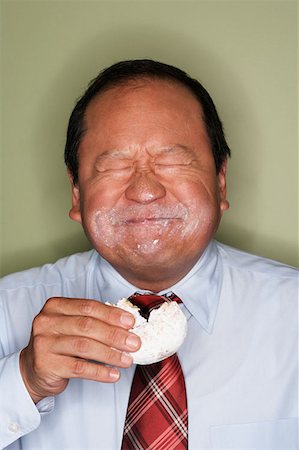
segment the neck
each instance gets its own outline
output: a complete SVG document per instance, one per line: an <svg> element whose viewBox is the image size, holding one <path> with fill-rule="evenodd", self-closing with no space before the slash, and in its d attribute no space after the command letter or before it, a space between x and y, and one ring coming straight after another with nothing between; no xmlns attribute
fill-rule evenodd
<svg viewBox="0 0 299 450"><path fill-rule="evenodd" d="M171 287L177 283L187 275L197 261L195 261L181 269L179 268L173 273L171 271L155 267L150 267L148 266L141 271L138 270L133 272L123 267L113 266L118 273L131 284L137 288L143 290L150 291L156 293L166 290Z"/></svg>

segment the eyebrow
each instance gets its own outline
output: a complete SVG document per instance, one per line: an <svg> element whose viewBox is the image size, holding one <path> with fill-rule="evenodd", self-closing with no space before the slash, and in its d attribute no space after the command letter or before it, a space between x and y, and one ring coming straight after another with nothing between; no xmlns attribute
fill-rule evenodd
<svg viewBox="0 0 299 450"><path fill-rule="evenodd" d="M156 153L170 153L177 150L181 150L185 152L189 152L193 150L191 149L185 145L181 144L176 144L168 147L163 147Z"/></svg>
<svg viewBox="0 0 299 450"><path fill-rule="evenodd" d="M110 159L108 158L115 159L121 157L127 157L127 159L130 155L130 151L127 149L116 149L112 150L107 150L101 154L97 156L96 161L101 161L105 159Z"/></svg>
<svg viewBox="0 0 299 450"><path fill-rule="evenodd" d="M129 149L110 149L108 150L107 150L101 154L96 158L96 162L100 162L106 159L129 158L131 157L131 150ZM174 144L174 145L158 148L160 149L154 148L154 150L155 154L159 155L166 154L177 151L182 151L187 153L191 153L192 149L185 145L181 144ZM149 154L152 152L148 148Z"/></svg>

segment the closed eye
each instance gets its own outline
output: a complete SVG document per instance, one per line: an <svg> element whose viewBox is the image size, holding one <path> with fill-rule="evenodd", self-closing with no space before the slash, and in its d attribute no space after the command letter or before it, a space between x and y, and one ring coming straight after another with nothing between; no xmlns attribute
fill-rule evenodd
<svg viewBox="0 0 299 450"><path fill-rule="evenodd" d="M155 167L171 167L184 166L188 166L192 163L192 159L189 157L190 158L182 157L178 158L174 158L169 155L158 158L155 162Z"/></svg>
<svg viewBox="0 0 299 450"><path fill-rule="evenodd" d="M131 160L127 159L122 160L118 159L114 159L108 160L110 159L105 159L100 163L96 165L96 169L98 172L117 171L124 171L132 169L133 165Z"/></svg>

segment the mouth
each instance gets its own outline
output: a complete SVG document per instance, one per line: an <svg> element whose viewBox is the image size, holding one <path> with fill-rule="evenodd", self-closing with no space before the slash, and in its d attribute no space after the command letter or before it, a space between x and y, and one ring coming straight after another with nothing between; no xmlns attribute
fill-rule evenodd
<svg viewBox="0 0 299 450"><path fill-rule="evenodd" d="M150 226L165 226L170 223L183 222L188 219L188 210L184 205L178 204L177 205L165 207L151 205L151 207L141 206L129 206L126 208L114 208L108 211L101 209L97 211L97 216L100 221L103 217L113 226L139 225Z"/></svg>
<svg viewBox="0 0 299 450"><path fill-rule="evenodd" d="M126 219L124 222L125 225L133 225L138 224L138 225L142 224L147 225L167 224L171 221L175 221L182 220L181 218L171 217L147 217L143 218L136 218Z"/></svg>

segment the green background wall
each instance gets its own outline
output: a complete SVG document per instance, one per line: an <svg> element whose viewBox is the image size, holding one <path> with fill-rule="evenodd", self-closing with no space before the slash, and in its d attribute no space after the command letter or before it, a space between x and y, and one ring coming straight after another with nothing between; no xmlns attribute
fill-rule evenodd
<svg viewBox="0 0 299 450"><path fill-rule="evenodd" d="M89 248L80 227L69 220L70 192L63 162L63 151L67 121L75 100L99 70L121 59L150 57L179 66L200 79L213 97L225 127L227 138L234 154L229 165L228 183L231 208L224 219L217 238L242 249L296 265L298 252L297 123L297 10L295 1L199 1L154 1L100 1L24 1L4 0L1 4L2 150L1 171L1 274L53 261L62 256Z"/></svg>

